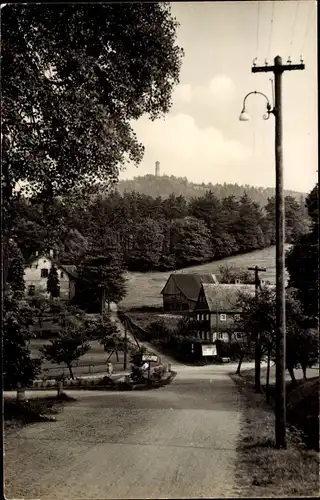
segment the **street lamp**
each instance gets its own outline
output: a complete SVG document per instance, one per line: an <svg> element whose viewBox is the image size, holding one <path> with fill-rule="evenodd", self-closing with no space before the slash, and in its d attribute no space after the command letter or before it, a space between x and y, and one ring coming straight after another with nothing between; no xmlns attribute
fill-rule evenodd
<svg viewBox="0 0 320 500"><path fill-rule="evenodd" d="M267 103L266 107L267 107L266 113L263 115L263 119L268 120L270 116L271 113L275 115L275 111L272 107L268 98L265 94L262 93L257 91L252 91L254 92L249 92L244 98L243 103L243 107L240 115L239 118L240 121L248 121L250 120L250 116L246 111L245 105L246 103L246 99L251 95L256 94L261 95L266 99Z"/></svg>
<svg viewBox="0 0 320 500"><path fill-rule="evenodd" d="M276 212L275 216L276 230L276 403L275 420L276 448L286 448L286 433L285 382L286 352L286 331L285 308L285 256L284 252L285 230L284 224L285 220L283 180L282 112L281 78L283 69L281 65L281 58L277 57L275 60L275 65L272 69L275 74L275 87L274 106L273 110L268 98L265 94L256 91L248 93L244 98L242 111L239 117L240 121L249 121L249 116L245 109L246 99L253 94L258 94L263 96L266 101L266 113L262 116L265 120L269 119L271 113L275 116L275 160L276 186ZM267 71L264 67L262 71Z"/></svg>

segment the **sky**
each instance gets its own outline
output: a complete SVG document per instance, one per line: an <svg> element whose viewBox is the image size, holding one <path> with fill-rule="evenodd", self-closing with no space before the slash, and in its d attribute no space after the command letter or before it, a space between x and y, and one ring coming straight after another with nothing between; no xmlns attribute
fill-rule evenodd
<svg viewBox="0 0 320 500"><path fill-rule="evenodd" d="M274 116L267 120L262 118L266 108L266 101L262 96L250 95L246 102L246 109L250 116L250 122L239 122L244 96L249 92L257 90L266 94L272 103L272 73L251 73L254 57L258 66L264 66L266 57L271 65L275 56L280 55L285 65L290 55L293 64L299 64L301 53L305 64L305 71L286 71L283 75L283 130L284 188L308 193L317 181L318 158L317 109L317 49L316 2L307 0L293 1L249 1L207 2L182 2L172 3L172 13L180 24L177 34L177 44L185 50L179 82L172 95L173 105L166 117L152 122L145 115L133 125L138 137L145 147L145 156L138 168L130 164L120 175L120 179L128 179L139 175L154 174L156 161L160 162L160 174L185 177L190 181L198 183L235 183L266 187L273 187L275 182L274 137L275 133Z"/></svg>

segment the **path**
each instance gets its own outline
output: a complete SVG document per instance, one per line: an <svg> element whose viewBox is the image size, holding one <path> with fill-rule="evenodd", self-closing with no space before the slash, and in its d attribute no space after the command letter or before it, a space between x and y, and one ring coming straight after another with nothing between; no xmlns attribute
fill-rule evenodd
<svg viewBox="0 0 320 500"><path fill-rule="evenodd" d="M67 405L54 423L42 423L27 426L6 440L5 485L7 498L76 499L177 498L231 497L235 495L234 472L240 415L238 392L228 374L230 366L212 366L200 368L185 367L172 384L155 391L138 392L71 392L78 400Z"/></svg>

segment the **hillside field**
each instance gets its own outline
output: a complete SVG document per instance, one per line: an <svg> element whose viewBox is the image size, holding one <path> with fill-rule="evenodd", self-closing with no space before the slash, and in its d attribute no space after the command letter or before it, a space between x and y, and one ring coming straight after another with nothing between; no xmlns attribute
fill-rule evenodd
<svg viewBox="0 0 320 500"><path fill-rule="evenodd" d="M160 293L172 271L167 272L150 272L146 273L130 272L126 273L127 285L127 294L123 301L119 304L120 309L125 310L146 306L153 306L162 307L162 297ZM198 272L204 274L214 274L218 275L220 265L227 265L245 269L252 266L266 267L266 272L260 274L263 279L275 282L275 247L270 247L265 249L242 255L233 256L228 258L176 271L178 273L184 272L185 273Z"/></svg>

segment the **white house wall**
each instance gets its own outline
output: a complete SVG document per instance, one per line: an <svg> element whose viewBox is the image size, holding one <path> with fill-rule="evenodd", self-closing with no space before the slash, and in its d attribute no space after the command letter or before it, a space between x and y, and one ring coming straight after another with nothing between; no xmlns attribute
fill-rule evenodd
<svg viewBox="0 0 320 500"><path fill-rule="evenodd" d="M41 257L33 261L29 266L25 268L24 272L25 290L28 295L28 289L30 285L34 285L36 291L43 293L47 293L47 277L41 277L41 269L47 269L49 274L52 264L52 259L45 257ZM61 268L57 267L58 275L60 283L60 297L65 299L69 299L70 295L70 280L68 274Z"/></svg>

